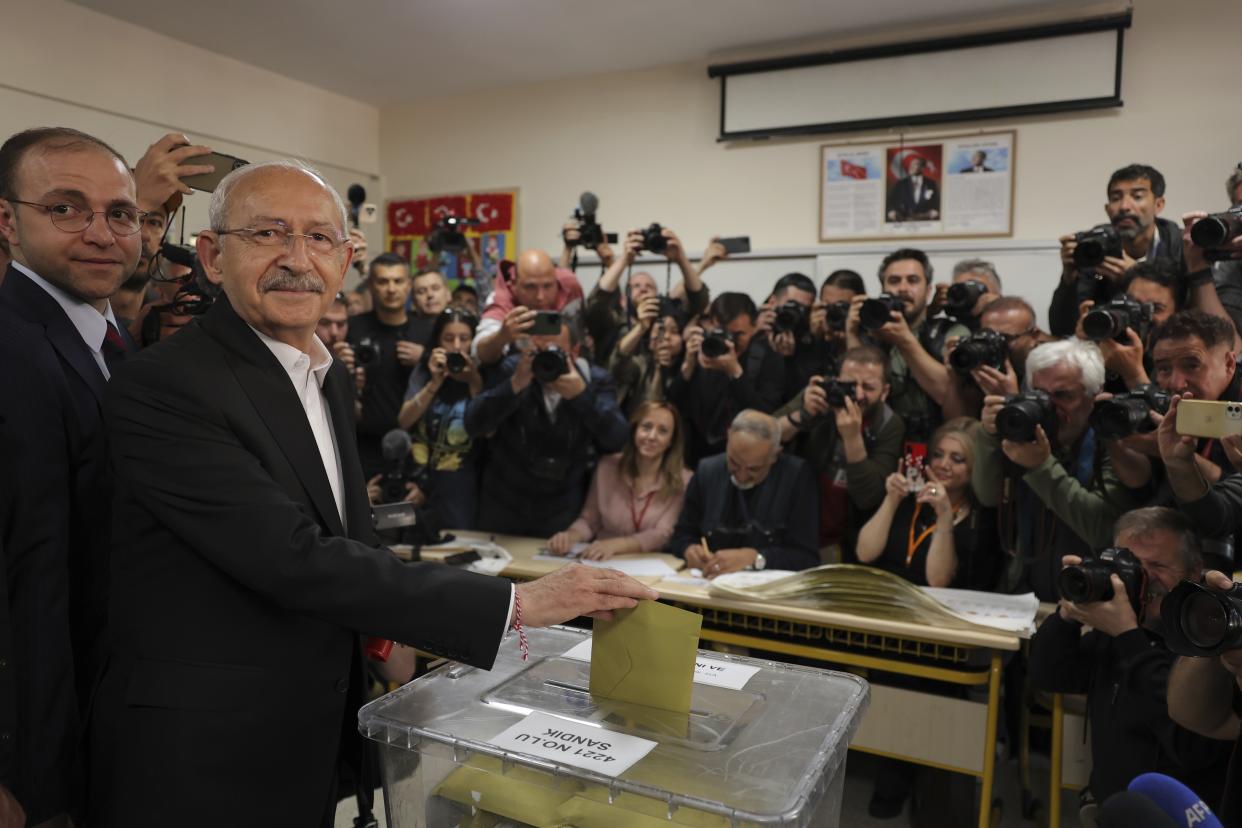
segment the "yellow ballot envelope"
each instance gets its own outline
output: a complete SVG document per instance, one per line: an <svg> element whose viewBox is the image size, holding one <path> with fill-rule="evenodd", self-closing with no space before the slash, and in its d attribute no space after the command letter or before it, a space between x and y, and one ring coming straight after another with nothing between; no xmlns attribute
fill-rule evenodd
<svg viewBox="0 0 1242 828"><path fill-rule="evenodd" d="M615 611L613 621L595 620L594 625L589 689L592 695L683 714L689 713L698 642L702 621L701 615L651 601L642 601L633 609Z"/></svg>

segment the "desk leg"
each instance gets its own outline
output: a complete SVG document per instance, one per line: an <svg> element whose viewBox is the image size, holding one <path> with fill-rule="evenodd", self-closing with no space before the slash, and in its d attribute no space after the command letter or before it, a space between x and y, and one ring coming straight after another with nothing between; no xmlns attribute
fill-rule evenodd
<svg viewBox="0 0 1242 828"><path fill-rule="evenodd" d="M1060 828L1061 823L1063 744L1064 735L1063 730L1064 718L1063 695L1057 692L1053 697L1053 706L1051 726L1050 767L1050 783L1048 828Z"/></svg>
<svg viewBox="0 0 1242 828"><path fill-rule="evenodd" d="M1002 671L1001 653L993 650L989 675L987 717L984 750L979 822L979 828L989 828L991 819L996 757L996 747L1000 700L1000 690Z"/></svg>

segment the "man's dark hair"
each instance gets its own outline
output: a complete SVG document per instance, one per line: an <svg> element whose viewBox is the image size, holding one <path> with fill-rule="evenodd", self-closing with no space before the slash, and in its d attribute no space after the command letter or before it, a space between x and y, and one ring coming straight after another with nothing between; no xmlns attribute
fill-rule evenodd
<svg viewBox="0 0 1242 828"><path fill-rule="evenodd" d="M410 262L402 256L392 252L386 252L378 255L368 264L368 279L374 276L377 267L403 266L409 268Z"/></svg>
<svg viewBox="0 0 1242 828"><path fill-rule="evenodd" d="M823 286L831 286L852 291L857 295L866 295L864 279L856 271L845 269L840 269L831 273L824 281Z"/></svg>
<svg viewBox="0 0 1242 828"><path fill-rule="evenodd" d="M454 294L460 292L467 292L478 298L478 291L474 286L462 283L464 284L459 284L450 291Z"/></svg>
<svg viewBox="0 0 1242 828"><path fill-rule="evenodd" d="M1036 318L1036 312L1029 302L1022 298L1017 296L1010 295L1001 297L988 304L983 310L980 317L995 312L1001 312L1015 310L1022 310L1029 314L1034 322Z"/></svg>
<svg viewBox="0 0 1242 828"><path fill-rule="evenodd" d="M1118 182L1145 179L1149 180L1151 193L1155 197L1162 197L1165 192L1165 180L1162 174L1152 166L1138 163L1132 163L1113 172L1108 182L1106 192L1111 191Z"/></svg>
<svg viewBox="0 0 1242 828"><path fill-rule="evenodd" d="M807 276L798 272L792 272L781 277L775 284L772 293L773 296L778 295L791 288L803 291L811 294L813 298L816 294L814 282Z"/></svg>
<svg viewBox="0 0 1242 828"><path fill-rule="evenodd" d="M727 325L742 315L748 316L753 323L757 316L757 309L754 302L749 295L738 292L723 292L712 301L708 311L708 316L723 325Z"/></svg>
<svg viewBox="0 0 1242 828"><path fill-rule="evenodd" d="M1120 290L1124 293L1135 279L1141 279L1155 283L1171 290L1177 297L1180 275L1177 264L1173 259L1159 258L1154 260L1138 262L1127 271L1120 286Z"/></svg>
<svg viewBox="0 0 1242 828"><path fill-rule="evenodd" d="M923 251L913 248L901 248L887 255L882 261L878 271L878 276L882 287L885 270L895 262L906 260L913 260L918 262L922 265L927 283L931 282L933 275L933 268L927 255Z"/></svg>
<svg viewBox="0 0 1242 828"><path fill-rule="evenodd" d="M1183 339L1197 336L1209 350L1219 344L1227 344L1231 346L1234 340L1235 330L1231 322L1221 317L1196 309L1189 309L1175 312L1153 335L1151 345L1153 352L1157 343L1166 339Z"/></svg>
<svg viewBox="0 0 1242 828"><path fill-rule="evenodd" d="M64 127L42 127L26 130L12 135L0 147L0 197L7 199L18 198L16 175L18 169L27 151L44 146L52 150L71 150L92 147L103 150L118 160L128 170L129 166L122 155L109 145L101 140L78 130Z"/></svg>

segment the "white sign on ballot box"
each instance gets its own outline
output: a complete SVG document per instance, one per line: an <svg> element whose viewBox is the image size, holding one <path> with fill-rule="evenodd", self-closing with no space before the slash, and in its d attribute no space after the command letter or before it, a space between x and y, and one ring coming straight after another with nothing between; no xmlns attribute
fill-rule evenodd
<svg viewBox="0 0 1242 828"><path fill-rule="evenodd" d="M645 756L656 746L656 742L604 729L600 727L539 712L533 712L516 724L489 740L491 744L506 750L527 754L610 776L618 776Z"/></svg>
<svg viewBox="0 0 1242 828"><path fill-rule="evenodd" d="M743 688L750 679L758 672L760 668L716 659L705 658L700 655L696 659L693 680L696 683L736 690ZM590 662L592 655L592 640L587 638L564 653L564 657L576 660Z"/></svg>

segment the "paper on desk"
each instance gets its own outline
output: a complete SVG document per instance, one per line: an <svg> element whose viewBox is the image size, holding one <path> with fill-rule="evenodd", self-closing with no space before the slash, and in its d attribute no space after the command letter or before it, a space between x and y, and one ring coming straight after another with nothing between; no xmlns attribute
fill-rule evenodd
<svg viewBox="0 0 1242 828"><path fill-rule="evenodd" d="M978 624L1018 633L1033 633L1035 617L1040 603L1034 593L1011 595L979 591L948 588L922 587L923 591L958 614Z"/></svg>
<svg viewBox="0 0 1242 828"><path fill-rule="evenodd" d="M651 601L641 601L636 608L616 611L612 621L595 620L594 628L589 689L592 695L683 714L689 713L697 649L702 620L701 615Z"/></svg>
<svg viewBox="0 0 1242 828"><path fill-rule="evenodd" d="M664 577L676 574L676 571L661 559L653 557L639 557L621 556L602 561L580 559L575 562L591 567L615 569L633 577ZM533 560L542 561L566 562L567 557L542 552L533 556Z"/></svg>

